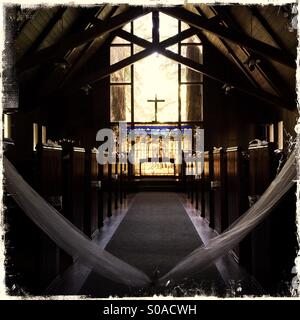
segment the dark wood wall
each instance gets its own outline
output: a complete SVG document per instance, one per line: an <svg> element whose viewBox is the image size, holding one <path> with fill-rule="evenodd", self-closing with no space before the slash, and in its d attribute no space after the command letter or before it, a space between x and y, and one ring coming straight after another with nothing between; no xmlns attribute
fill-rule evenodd
<svg viewBox="0 0 300 320"><path fill-rule="evenodd" d="M223 84L210 79L204 76L203 94L204 112L205 144L205 149L209 149L214 147L225 147L240 146L244 148L248 148L248 142L256 138L262 139L259 125L283 120L285 127L290 134L295 136L294 127L296 123L297 112L292 112L266 103L248 95L233 90L226 96L222 88ZM245 83L244 78L236 67L215 48L209 45L204 47L203 53L204 57L204 63L214 72L223 74L240 82Z"/></svg>
<svg viewBox="0 0 300 320"><path fill-rule="evenodd" d="M81 76L85 73L105 68L109 63L109 47L105 44L86 65L79 75L74 76L75 78L66 84L66 88L61 91L54 91L48 95L43 96L39 96L40 89L39 82L34 79L29 80L24 84L20 82L19 102L19 110L13 117L13 122L15 126L15 130L13 130L13 139L18 145L18 149L22 154L22 159L27 154L29 158L31 157L32 145L32 122L47 126L47 139L49 139L57 141L64 138L74 140L74 144L79 147L90 149L96 146L96 134L99 129L109 126L109 77L93 84L88 96L83 89L78 88L70 91L65 90L70 87L76 78ZM40 82L42 87L43 81Z"/></svg>

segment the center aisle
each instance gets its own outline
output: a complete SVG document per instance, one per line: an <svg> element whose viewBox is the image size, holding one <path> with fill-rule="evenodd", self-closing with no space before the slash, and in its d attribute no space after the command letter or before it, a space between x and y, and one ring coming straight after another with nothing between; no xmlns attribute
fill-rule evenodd
<svg viewBox="0 0 300 320"><path fill-rule="evenodd" d="M141 192L136 195L125 217L105 249L114 255L132 265L144 271L151 277L157 269L161 275L166 273L187 255L202 244L201 240L186 212L176 193L166 192ZM122 286L116 285L92 272L85 283L80 293L85 295L100 296L113 295L117 294L122 295L130 295L130 292ZM211 266L201 274L194 278L201 287L208 290L211 294L211 287L215 285L222 285L222 279L215 266Z"/></svg>

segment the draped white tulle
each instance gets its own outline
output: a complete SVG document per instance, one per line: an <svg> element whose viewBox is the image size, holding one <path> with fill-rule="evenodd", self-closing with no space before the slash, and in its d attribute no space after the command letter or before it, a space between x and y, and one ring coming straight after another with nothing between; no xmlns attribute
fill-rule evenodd
<svg viewBox="0 0 300 320"><path fill-rule="evenodd" d="M104 250L100 248L56 210L29 186L17 172L13 165L4 156L4 172L7 190L32 221L38 225L57 245L71 255L78 258L89 267L103 276L116 282L132 286L147 286L152 282L147 275L133 267ZM159 280L159 284L165 284L168 280L186 277L199 272L210 264L215 260L225 254L234 247L264 219L295 182L296 176L295 153L292 153L280 172L265 192L255 204L223 233L210 241L206 246L202 246L195 250L180 262L170 271Z"/></svg>
<svg viewBox="0 0 300 320"><path fill-rule="evenodd" d="M78 257L85 264L101 275L116 282L136 287L141 286L145 286L149 284L150 280L147 275L119 259L106 251L102 249L93 242L41 197L37 192L33 190L17 172L13 165L4 156L4 173L6 180L6 186L8 191L30 219L38 226L61 248L74 257Z"/></svg>
<svg viewBox="0 0 300 320"><path fill-rule="evenodd" d="M293 152L277 176L256 203L229 227L226 231L212 239L204 246L199 247L187 256L170 271L160 279L161 285L171 279L179 279L186 276L198 273L209 265L215 260L226 254L230 250L233 248L263 220L272 210L280 200L287 192L295 182L297 174L295 159L295 152ZM286 213L282 212L283 219Z"/></svg>

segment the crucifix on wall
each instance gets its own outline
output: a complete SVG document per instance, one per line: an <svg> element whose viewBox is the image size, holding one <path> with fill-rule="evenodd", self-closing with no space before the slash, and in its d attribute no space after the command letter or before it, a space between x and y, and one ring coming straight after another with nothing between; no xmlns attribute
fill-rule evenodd
<svg viewBox="0 0 300 320"><path fill-rule="evenodd" d="M153 121L157 122L157 114L158 110L157 108L158 102L165 102L165 100L157 99L157 94L155 94L155 99L151 99L146 101L149 102L154 102L155 106L155 120Z"/></svg>

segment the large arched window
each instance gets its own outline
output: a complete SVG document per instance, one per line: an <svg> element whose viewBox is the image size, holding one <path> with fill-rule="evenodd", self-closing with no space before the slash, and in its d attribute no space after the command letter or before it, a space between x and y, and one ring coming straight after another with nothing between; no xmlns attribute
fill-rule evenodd
<svg viewBox="0 0 300 320"><path fill-rule="evenodd" d="M157 53L153 54L110 75L110 110L111 122L125 121L131 123L178 123L201 122L203 118L202 105L203 98L202 81L202 75ZM195 35L167 49L179 54L198 63L202 63L202 54L203 50L201 42ZM110 52L110 61L112 65L139 52L142 48L116 36L111 43ZM189 28L189 26L169 16L159 12L159 42L177 34L182 31ZM152 41L152 12L126 25L123 29L145 40Z"/></svg>

